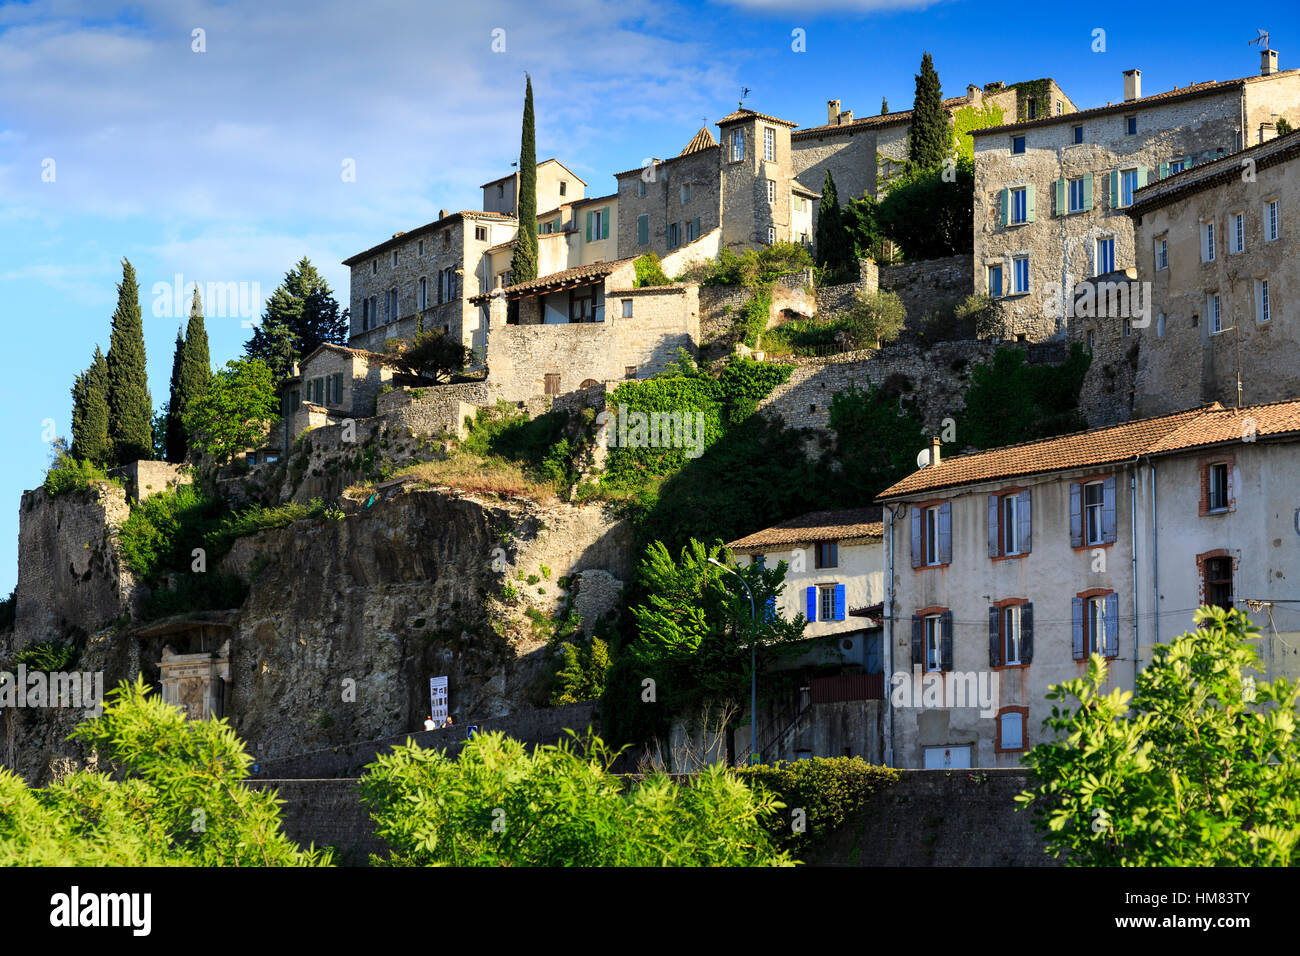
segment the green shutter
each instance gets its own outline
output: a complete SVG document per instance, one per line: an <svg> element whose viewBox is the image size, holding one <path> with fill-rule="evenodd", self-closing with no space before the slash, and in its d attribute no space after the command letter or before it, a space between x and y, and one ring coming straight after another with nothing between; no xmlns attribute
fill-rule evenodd
<svg viewBox="0 0 1300 956"><path fill-rule="evenodd" d="M694 238L696 239L700 238L701 232L701 220L699 216L694 219Z"/></svg>
<svg viewBox="0 0 1300 956"><path fill-rule="evenodd" d="M610 207L603 207L602 214L601 239L607 239L609 235L609 231Z"/></svg>
<svg viewBox="0 0 1300 956"><path fill-rule="evenodd" d="M1158 169L1158 178L1162 179L1168 177L1169 163L1167 162L1160 162Z"/></svg>
<svg viewBox="0 0 1300 956"><path fill-rule="evenodd" d="M1055 184L1055 195L1056 213L1058 216L1065 215L1068 211L1066 201L1067 184L1065 179L1058 179Z"/></svg>
<svg viewBox="0 0 1300 956"><path fill-rule="evenodd" d="M592 242L592 212L588 211L586 214L586 242Z"/></svg>
<svg viewBox="0 0 1300 956"><path fill-rule="evenodd" d="M1010 190L1004 188L1001 192L1000 200L1001 212L1001 224L1004 228L1010 224L1010 201L1011 199Z"/></svg>
<svg viewBox="0 0 1300 956"><path fill-rule="evenodd" d="M1036 216L1035 212L1036 206L1036 189L1034 184L1029 184L1026 188L1026 222L1034 223Z"/></svg>
<svg viewBox="0 0 1300 956"><path fill-rule="evenodd" d="M641 214L637 220L637 239L638 245L644 245L648 244L648 214Z"/></svg>
<svg viewBox="0 0 1300 956"><path fill-rule="evenodd" d="M1120 208L1120 175L1119 170L1112 170L1110 174L1110 208Z"/></svg>
<svg viewBox="0 0 1300 956"><path fill-rule="evenodd" d="M1084 191L1083 202L1083 210L1086 211L1093 209L1093 191L1095 174L1086 174L1083 178L1083 187Z"/></svg>
<svg viewBox="0 0 1300 956"><path fill-rule="evenodd" d="M1140 189L1146 186L1148 181L1148 168L1144 166L1138 166L1136 172L1136 187Z"/></svg>

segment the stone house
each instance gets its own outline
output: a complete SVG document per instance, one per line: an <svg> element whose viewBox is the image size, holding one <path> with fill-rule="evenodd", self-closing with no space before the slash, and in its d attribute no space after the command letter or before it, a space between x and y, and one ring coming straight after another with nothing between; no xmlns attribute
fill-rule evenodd
<svg viewBox="0 0 1300 956"><path fill-rule="evenodd" d="M536 192L536 202L540 220L544 218L541 211L555 209L582 199L587 184L556 158L548 158L537 163ZM519 182L517 172L483 184L483 210L517 219L517 210Z"/></svg>
<svg viewBox="0 0 1300 956"><path fill-rule="evenodd" d="M1135 259L1133 228L1127 212L1142 186L1272 137L1277 118L1300 107L1300 71L1277 72L1276 51L1266 51L1261 75L1219 82L1207 82L1143 97L1139 69L1124 72L1123 101L1072 113L1050 114L1035 120L987 127L973 131L975 166L974 291L1001 299L1008 333L1040 341L1061 334L1068 323L1067 297L1078 281L1133 266Z"/></svg>
<svg viewBox="0 0 1300 956"><path fill-rule="evenodd" d="M556 396L603 382L648 377L667 368L677 357L679 348L694 354L699 338L699 293L697 284L636 288L633 258L580 266L477 296L473 303L490 312L492 332L491 358L487 382L493 397L516 402L543 395ZM508 323L508 302L518 302L518 322Z"/></svg>
<svg viewBox="0 0 1300 956"><path fill-rule="evenodd" d="M1152 415L1204 401L1259 403L1300 396L1300 371L1294 358L1300 351L1300 251L1294 234L1300 215L1300 132L1295 132L1169 177L1139 190L1127 211L1134 225L1137 277L1149 285L1148 323L1122 329L1141 343L1136 392L1137 415Z"/></svg>
<svg viewBox="0 0 1300 956"><path fill-rule="evenodd" d="M1025 750L1042 741L1049 686L1085 675L1090 652L1100 653L1110 661L1109 686L1129 690L1154 647L1193 627L1193 609L1204 603L1244 609L1263 630L1262 657L1268 677L1300 673L1300 612L1292 608L1285 582L1300 572L1300 500L1294 492L1300 471L1300 401L1230 409L1214 404L1159 417L945 459L932 450L933 462L882 492L886 577L884 663L891 685L885 749L895 767L1016 766Z"/></svg>
<svg viewBox="0 0 1300 956"><path fill-rule="evenodd" d="M394 375L393 356L327 343L320 346L302 360L288 377L279 384L283 433L278 443L287 451L296 437L308 428L337 423L345 419L370 417L376 413L376 401L382 387L392 382Z"/></svg>
<svg viewBox="0 0 1300 956"><path fill-rule="evenodd" d="M582 198L539 213L538 222L539 275L544 276L578 266L617 259L618 236L617 213L617 194L597 197ZM489 248L486 274L492 278L492 290L512 284L510 273L516 240L512 238Z"/></svg>

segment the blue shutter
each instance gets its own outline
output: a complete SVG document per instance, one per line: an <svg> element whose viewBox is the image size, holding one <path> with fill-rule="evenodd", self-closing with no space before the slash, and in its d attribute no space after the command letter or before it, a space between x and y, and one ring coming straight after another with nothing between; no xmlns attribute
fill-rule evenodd
<svg viewBox="0 0 1300 956"><path fill-rule="evenodd" d="M1072 656L1075 661L1086 659L1084 644L1083 619L1083 599L1075 596L1072 600Z"/></svg>
<svg viewBox="0 0 1300 956"><path fill-rule="evenodd" d="M922 616L915 613L912 617L912 650L911 659L914 666L924 666L924 620Z"/></svg>
<svg viewBox="0 0 1300 956"><path fill-rule="evenodd" d="M988 519L988 555L991 559L1000 555L999 514L999 498L995 495L989 495L987 511Z"/></svg>
<svg viewBox="0 0 1300 956"><path fill-rule="evenodd" d="M1031 553L1031 493L1026 489L1017 495L1018 530L1020 553Z"/></svg>
<svg viewBox="0 0 1300 956"><path fill-rule="evenodd" d="M817 622L817 588L813 586L806 587L806 616L809 622Z"/></svg>
<svg viewBox="0 0 1300 956"><path fill-rule="evenodd" d="M940 616L941 641L940 646L940 663L942 671L953 671L953 619L951 611L944 611Z"/></svg>
<svg viewBox="0 0 1300 956"><path fill-rule="evenodd" d="M919 568L923 563L922 518L922 509L916 506L911 506L911 562L913 568Z"/></svg>
<svg viewBox="0 0 1300 956"><path fill-rule="evenodd" d="M1031 602L1021 606L1021 663L1026 665L1032 663L1033 639L1033 606Z"/></svg>
<svg viewBox="0 0 1300 956"><path fill-rule="evenodd" d="M1107 657L1113 657L1118 656L1118 596L1115 592L1105 596L1104 615L1104 635L1103 654Z"/></svg>
<svg viewBox="0 0 1300 956"><path fill-rule="evenodd" d="M1080 483L1071 483L1070 488L1070 534L1072 547L1080 547L1083 543L1082 516L1082 491Z"/></svg>
<svg viewBox="0 0 1300 956"><path fill-rule="evenodd" d="M834 620L838 621L842 621L846 619L845 598L845 586L841 584L834 585Z"/></svg>
<svg viewBox="0 0 1300 956"><path fill-rule="evenodd" d="M945 502L940 505L939 512L939 564L949 564L952 559L951 502Z"/></svg>
<svg viewBox="0 0 1300 956"><path fill-rule="evenodd" d="M1104 479L1103 523L1103 542L1116 542L1116 480L1113 475Z"/></svg>
<svg viewBox="0 0 1300 956"><path fill-rule="evenodd" d="M989 615L989 667L999 667L1002 663L1001 650L1001 635L1000 631L1001 611L999 607L990 605L988 609Z"/></svg>

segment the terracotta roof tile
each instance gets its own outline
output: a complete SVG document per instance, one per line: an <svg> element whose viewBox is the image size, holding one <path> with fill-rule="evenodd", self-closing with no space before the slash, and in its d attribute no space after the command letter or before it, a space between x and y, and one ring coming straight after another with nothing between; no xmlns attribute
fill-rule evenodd
<svg viewBox="0 0 1300 956"><path fill-rule="evenodd" d="M692 139L680 153L679 156L685 156L718 145L717 141L707 127L702 126Z"/></svg>
<svg viewBox="0 0 1300 956"><path fill-rule="evenodd" d="M1170 452L1220 443L1241 441L1253 433L1258 438L1300 432L1300 400L1286 400L1269 404L1249 406L1242 408L1222 408L1205 411L1155 442L1148 451L1153 454Z"/></svg>
<svg viewBox="0 0 1300 956"><path fill-rule="evenodd" d="M773 122L795 128L798 124L790 121L744 108L740 108L718 120L716 125L720 127L725 124L752 119L758 119Z"/></svg>
<svg viewBox="0 0 1300 956"><path fill-rule="evenodd" d="M883 537L882 510L878 505L865 508L811 512L729 543L728 548L745 552L781 545Z"/></svg>
<svg viewBox="0 0 1300 956"><path fill-rule="evenodd" d="M621 266L634 261L634 257L617 260L602 261L574 267L508 286L490 293L480 294L469 298L473 302L490 298L492 294L501 293L515 297L529 293L574 283L587 279L602 279L615 271Z"/></svg>

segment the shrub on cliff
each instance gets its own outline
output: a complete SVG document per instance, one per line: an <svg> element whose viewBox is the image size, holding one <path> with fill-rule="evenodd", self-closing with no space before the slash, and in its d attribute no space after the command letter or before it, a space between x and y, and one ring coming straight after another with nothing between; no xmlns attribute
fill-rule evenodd
<svg viewBox="0 0 1300 956"><path fill-rule="evenodd" d="M869 293L860 289L854 296L853 302L847 311L845 325L853 344L860 348L873 348L896 339L903 329L907 313L901 298L895 293L888 291Z"/></svg>
<svg viewBox="0 0 1300 956"><path fill-rule="evenodd" d="M109 480L104 470L88 460L79 460L66 453L61 453L47 474L43 486L48 494L52 498L83 490L98 482L103 482Z"/></svg>
<svg viewBox="0 0 1300 956"><path fill-rule="evenodd" d="M411 744L395 748L368 766L359 788L376 824L376 833L394 848L388 858L371 857L375 864L406 866L756 866L791 865L789 856L773 848L763 824L776 810L774 797L753 793L723 768L713 766L683 784L656 774L628 787L608 770L615 756L594 736L580 747L568 742L531 749L499 733L484 733L469 740L457 759Z"/></svg>
<svg viewBox="0 0 1300 956"><path fill-rule="evenodd" d="M635 283L636 288L668 285L672 282L663 271L662 262L656 253L651 252L639 256L634 262L636 278Z"/></svg>
<svg viewBox="0 0 1300 956"><path fill-rule="evenodd" d="M252 759L225 720L193 721L147 689L142 680L111 692L100 717L83 722L72 735L122 772L120 776L80 770L49 787L32 790L14 773L0 768L0 866L313 866L330 864L330 851L301 850L280 830L280 812L274 793L244 786Z"/></svg>

